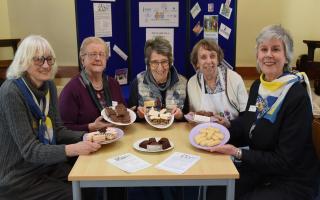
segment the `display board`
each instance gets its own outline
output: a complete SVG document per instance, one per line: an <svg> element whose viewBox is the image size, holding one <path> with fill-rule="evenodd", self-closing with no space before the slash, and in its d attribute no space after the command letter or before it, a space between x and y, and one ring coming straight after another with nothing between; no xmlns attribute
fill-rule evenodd
<svg viewBox="0 0 320 200"><path fill-rule="evenodd" d="M91 36L99 36L110 45L110 51L111 55L107 63L106 73L111 76L115 76L115 69L128 68L130 60L129 56L126 60L113 50L115 44L123 53L128 54L129 35L128 26L127 4L125 0L109 1L102 1L80 0L75 0L76 12L77 35L78 51L84 38Z"/></svg>
<svg viewBox="0 0 320 200"><path fill-rule="evenodd" d="M218 42L219 46L223 49L224 53L224 57L225 61L229 64L229 66L235 69L236 47L236 12L237 4L236 0L218 0L212 1L206 0L200 1L194 0L190 0L190 9L191 11L189 16L190 24L190 43L191 49L200 39L204 38L213 39ZM196 12L200 9L199 13Z"/></svg>
<svg viewBox="0 0 320 200"><path fill-rule="evenodd" d="M121 68L128 68L129 73L128 77L129 81L133 80L139 72L145 70L146 66L144 60L144 46L147 39L159 34L165 37L172 43L174 58L174 65L180 73L184 75L188 78L194 74L195 72L189 61L190 53L194 44L202 38L206 38L215 39L222 48L225 54L225 60L231 67L235 68L236 40L236 0L203 0L199 1L193 0L168 0L164 1L144 0L145 1L137 0L75 0L78 42L79 47L84 38L89 36L101 34L103 39L110 42L111 46L111 56L108 62L106 71L109 75L114 76L115 70ZM107 5L106 9L110 9L110 16L107 13L97 16L94 4L98 5L102 4ZM115 44L128 56L126 60L112 49ZM108 17L113 18L111 19L112 36L103 36L103 34L108 34L110 31L108 27ZM95 28L99 27L100 23L101 29L97 31ZM106 29L102 28L107 25Z"/></svg>

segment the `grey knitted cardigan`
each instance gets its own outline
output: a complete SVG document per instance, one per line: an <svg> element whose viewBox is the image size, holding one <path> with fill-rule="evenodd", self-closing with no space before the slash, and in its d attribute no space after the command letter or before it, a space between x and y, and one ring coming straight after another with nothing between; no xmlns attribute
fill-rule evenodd
<svg viewBox="0 0 320 200"><path fill-rule="evenodd" d="M47 166L67 161L64 144L76 143L81 140L84 132L79 132L68 130L63 126L57 108L57 95L56 88L53 82L49 81L50 100L49 115L52 121L54 134L56 134L57 145L43 145L37 138L37 130L33 130L33 118L30 110L25 102L22 94L13 81L14 80L6 80L0 88L0 190L9 187L22 187L30 181L36 179Z"/></svg>

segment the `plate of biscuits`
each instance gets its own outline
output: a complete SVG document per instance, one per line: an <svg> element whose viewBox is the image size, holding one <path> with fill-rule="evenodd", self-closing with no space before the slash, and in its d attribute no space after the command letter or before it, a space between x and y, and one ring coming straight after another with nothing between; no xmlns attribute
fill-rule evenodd
<svg viewBox="0 0 320 200"><path fill-rule="evenodd" d="M173 124L174 118L174 116L165 108L164 108L159 111L151 107L152 108L148 109L145 115L145 120L152 126L159 129L164 129L169 127Z"/></svg>
<svg viewBox="0 0 320 200"><path fill-rule="evenodd" d="M114 107L108 107L104 108L101 112L101 114L105 120L113 124L121 126L124 126L132 124L136 119L136 113L131 110L125 107L125 105L121 104L119 104Z"/></svg>
<svg viewBox="0 0 320 200"><path fill-rule="evenodd" d="M95 142L101 144L108 144L116 141L120 139L124 134L124 133L121 129L113 127L107 127L109 128L99 130L95 132L88 133L87 137L86 135L86 140L88 141Z"/></svg>
<svg viewBox="0 0 320 200"><path fill-rule="evenodd" d="M209 150L214 146L226 144L229 140L230 138L230 134L227 128L217 123L213 123L209 122L211 123L203 123L196 126L190 131L189 138L190 143L195 147L200 149Z"/></svg>
<svg viewBox="0 0 320 200"><path fill-rule="evenodd" d="M153 137L149 138L143 138L138 140L133 144L133 148L134 148L139 151L146 152L160 152L167 151L174 148L174 144L167 138L163 137L162 138L158 137Z"/></svg>

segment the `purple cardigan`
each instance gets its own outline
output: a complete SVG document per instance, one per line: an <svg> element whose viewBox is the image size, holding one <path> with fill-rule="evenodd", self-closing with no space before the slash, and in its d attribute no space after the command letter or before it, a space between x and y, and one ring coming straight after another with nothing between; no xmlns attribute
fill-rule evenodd
<svg viewBox="0 0 320 200"><path fill-rule="evenodd" d="M79 74L70 80L63 89L59 97L59 107L61 118L65 125L68 129L75 130L88 131L88 124L92 122L99 116L100 116L100 112L92 100ZM113 78L108 76L108 82L111 95L112 101L116 101L120 103L126 103L122 95L120 87L117 81Z"/></svg>

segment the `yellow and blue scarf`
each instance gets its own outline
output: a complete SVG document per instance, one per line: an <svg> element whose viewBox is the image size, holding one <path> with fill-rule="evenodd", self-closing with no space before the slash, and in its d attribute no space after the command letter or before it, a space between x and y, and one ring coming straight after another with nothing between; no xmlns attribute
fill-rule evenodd
<svg viewBox="0 0 320 200"><path fill-rule="evenodd" d="M294 73L286 73L277 79L270 82L264 81L262 74L260 78L261 83L259 87L257 101L256 99L257 115L257 119L264 118L268 120L272 123L274 123L277 117L277 115L280 109L284 99L291 86L297 82L301 82L305 81L308 87L310 87L308 83L308 78L304 72L296 72ZM311 101L311 96L310 99Z"/></svg>
<svg viewBox="0 0 320 200"><path fill-rule="evenodd" d="M41 99L39 104L35 96L30 89L27 84L23 79L24 78L19 78L14 81L17 86L22 93L26 101L27 105L31 111L33 117L37 120L38 124L38 138L41 143L46 144L56 144L56 141L55 136L53 133L53 129L52 122L48 115L50 98L50 94L49 89L45 97Z"/></svg>

